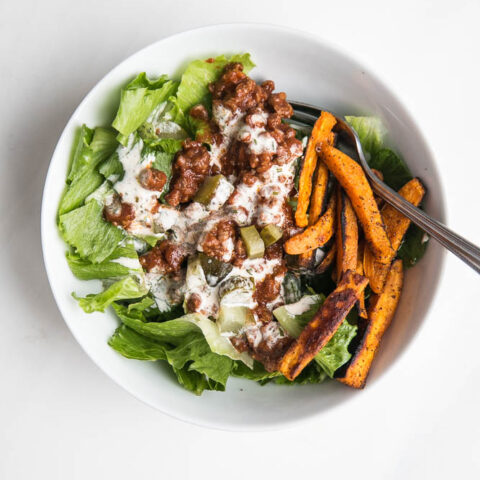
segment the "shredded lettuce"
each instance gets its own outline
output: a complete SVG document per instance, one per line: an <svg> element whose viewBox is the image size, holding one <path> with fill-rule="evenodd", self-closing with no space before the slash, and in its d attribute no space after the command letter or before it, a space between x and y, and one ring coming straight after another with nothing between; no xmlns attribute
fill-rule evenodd
<svg viewBox="0 0 480 480"><path fill-rule="evenodd" d="M120 139L122 144L124 144L129 135L142 125L157 106L162 102L167 100L170 96L174 95L178 85L176 82L170 81L166 75L162 76L156 80L149 80L144 72L140 74L122 90L120 103L118 111L112 125L121 134Z"/></svg>
<svg viewBox="0 0 480 480"><path fill-rule="evenodd" d="M76 209L59 217L59 229L65 241L74 248L77 254L93 263L100 263L106 259L114 250L118 245L124 236L121 230L104 220L102 216L102 208L100 204L94 200L88 202L83 206Z"/></svg>

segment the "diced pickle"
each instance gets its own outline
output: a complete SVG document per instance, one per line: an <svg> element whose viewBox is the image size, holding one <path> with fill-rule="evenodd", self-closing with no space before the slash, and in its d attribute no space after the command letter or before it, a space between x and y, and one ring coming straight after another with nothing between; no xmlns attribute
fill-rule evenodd
<svg viewBox="0 0 480 480"><path fill-rule="evenodd" d="M253 279L249 277L237 276L232 276L227 279L221 284L220 284L218 292L222 305L241 305L246 306L250 304L252 300L253 292L255 287Z"/></svg>
<svg viewBox="0 0 480 480"><path fill-rule="evenodd" d="M241 228L240 231L241 236L246 248L248 257L252 259L257 258L263 257L265 249L265 245L256 228L253 224L250 226Z"/></svg>
<svg viewBox="0 0 480 480"><path fill-rule="evenodd" d="M215 258L207 256L205 253L201 252L198 255L208 284L211 286L215 286L228 275L231 271L233 267L231 264L223 262Z"/></svg>
<svg viewBox="0 0 480 480"><path fill-rule="evenodd" d="M222 178L225 178L221 174L213 176L206 177L206 178L200 188L196 194L194 198L195 201L203 204L208 205L215 194L215 192L219 185Z"/></svg>
<svg viewBox="0 0 480 480"><path fill-rule="evenodd" d="M281 228L272 224L269 224L261 230L260 235L263 240L266 247L270 246L282 238L283 232Z"/></svg>

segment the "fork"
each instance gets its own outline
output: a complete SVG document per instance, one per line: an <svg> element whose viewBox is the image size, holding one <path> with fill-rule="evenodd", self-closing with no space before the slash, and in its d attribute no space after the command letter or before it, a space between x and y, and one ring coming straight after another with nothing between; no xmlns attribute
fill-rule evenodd
<svg viewBox="0 0 480 480"><path fill-rule="evenodd" d="M358 159L375 193L386 202L390 204L443 246L454 254L477 272L480 273L480 248L449 229L444 225L407 201L378 178L372 171L367 162L359 139L353 128L342 118L332 113L337 121L336 127L345 134L356 151ZM295 111L292 120L301 124L312 126L320 115L322 110L315 106L300 102L289 101Z"/></svg>

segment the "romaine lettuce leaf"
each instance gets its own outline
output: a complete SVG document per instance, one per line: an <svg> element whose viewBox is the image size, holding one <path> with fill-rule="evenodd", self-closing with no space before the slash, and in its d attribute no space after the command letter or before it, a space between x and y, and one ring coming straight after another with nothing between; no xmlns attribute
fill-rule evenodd
<svg viewBox="0 0 480 480"><path fill-rule="evenodd" d="M109 157L116 148L118 144L112 131L100 127L93 130L83 125L80 130L75 148L71 165L67 178L67 184L58 208L59 215L66 213L82 205L88 195L94 191L102 184L103 180L101 175L96 170L97 165L105 159Z"/></svg>
<svg viewBox="0 0 480 480"><path fill-rule="evenodd" d="M102 207L97 201L91 200L83 206L76 209L59 217L59 229L65 241L74 248L81 257L88 260L93 263L99 263L106 259L116 248L124 236L121 230L104 220L102 214Z"/></svg>
<svg viewBox="0 0 480 480"><path fill-rule="evenodd" d="M389 149L384 148L377 151L370 159L369 163L370 167L381 171L384 176L384 182L392 188L397 191L406 183L413 178L413 177L407 165L396 153Z"/></svg>
<svg viewBox="0 0 480 480"><path fill-rule="evenodd" d="M242 54L240 55L235 55L229 58L222 55L214 59L202 60L196 60L190 63L185 70L181 78L177 93L177 104L181 111L187 114L192 107L200 103L209 104L209 96L208 85L217 80L226 64L230 62L241 62L244 66L244 70L247 74L255 65L251 60L249 54Z"/></svg>
<svg viewBox="0 0 480 480"><path fill-rule="evenodd" d="M281 385L302 385L309 384L322 383L327 378L327 374L320 365L312 361L307 367L305 367L301 373L292 381L283 376L274 377L272 380L275 383Z"/></svg>
<svg viewBox="0 0 480 480"><path fill-rule="evenodd" d="M99 187L103 182L103 176L94 170L87 170L84 174L77 178L69 185L66 188L61 199L58 210L59 215L67 213L82 205L87 197Z"/></svg>
<svg viewBox="0 0 480 480"><path fill-rule="evenodd" d="M119 108L116 116L112 124L115 129L119 131L120 135L121 143L125 143L126 138L145 122L156 107L162 102L167 100L170 96L174 95L178 85L176 82L170 81L165 75L154 81L149 80L144 72L140 74L122 90Z"/></svg>
<svg viewBox="0 0 480 480"><path fill-rule="evenodd" d="M78 302L81 308L87 313L91 313L97 311L103 312L109 306L114 302L119 300L139 298L142 297L148 293L148 289L145 285L144 282L135 275L131 275L123 278L110 285L106 290L97 294L90 294L85 297L78 297L74 292L72 295Z"/></svg>
<svg viewBox="0 0 480 480"><path fill-rule="evenodd" d="M83 280L102 279L126 276L137 271L142 272L141 266L138 260L138 256L132 244L128 244L125 246L118 246L106 260L100 263L93 263L81 257L77 254L73 252L67 252L67 261L73 274L78 278Z"/></svg>
<svg viewBox="0 0 480 480"><path fill-rule="evenodd" d="M109 340L108 343L111 347L124 356L131 359L151 361L162 360L166 360L166 349L165 344L146 337L138 333L124 325L120 325Z"/></svg>
<svg viewBox="0 0 480 480"><path fill-rule="evenodd" d="M124 172L123 166L119 159L118 153L114 152L111 156L102 163L98 169L100 174L104 176L106 180L115 181L119 180L123 176Z"/></svg>
<svg viewBox="0 0 480 480"><path fill-rule="evenodd" d="M110 156L118 146L114 133L110 130L105 128L99 127L93 130L83 125L80 130L77 142L75 147L71 164L66 183L70 183L81 176L87 170L92 170L102 161Z"/></svg>
<svg viewBox="0 0 480 480"><path fill-rule="evenodd" d="M177 319L163 322L147 322L141 310L129 310L124 306L114 303L113 307L124 325L146 339L142 345L138 337L133 338L133 345L124 345L127 340L122 330L122 338L112 337L110 344L120 353L130 357L135 354L137 358L157 355L159 359L165 359L172 367L182 385L186 388L198 394L205 389L223 390L228 379L237 364L228 356L212 351L218 348L219 343L209 338L209 331L206 336L203 330L198 327L197 314L186 315ZM159 344L164 346L164 352L159 351ZM148 344L148 339L155 341L154 345ZM143 352L141 346L146 346Z"/></svg>
<svg viewBox="0 0 480 480"><path fill-rule="evenodd" d="M330 378L333 378L335 371L351 359L351 354L348 349L348 347L355 336L357 332L357 326L351 324L345 320L340 326L331 339L320 351L315 357L315 361L320 365Z"/></svg>
<svg viewBox="0 0 480 480"><path fill-rule="evenodd" d="M408 268L412 267L424 256L429 240L429 236L422 230L418 226L411 224L405 236L405 238L398 252L398 257L402 259L405 267Z"/></svg>
<svg viewBox="0 0 480 480"><path fill-rule="evenodd" d="M373 155L384 146L384 138L386 134L386 130L380 118L372 116L345 116L346 121L353 127L357 134L364 150L369 154Z"/></svg>
<svg viewBox="0 0 480 480"><path fill-rule="evenodd" d="M194 332L201 332L212 352L220 355L224 355L234 360L240 360L249 366L253 366L253 359L245 352L241 353L236 350L227 338L223 337L220 333L215 323L199 313L185 315L176 319L162 322L147 322L142 312L137 310L128 312L128 308L117 304L112 305L123 323L145 336L174 344L184 337L188 334Z"/></svg>

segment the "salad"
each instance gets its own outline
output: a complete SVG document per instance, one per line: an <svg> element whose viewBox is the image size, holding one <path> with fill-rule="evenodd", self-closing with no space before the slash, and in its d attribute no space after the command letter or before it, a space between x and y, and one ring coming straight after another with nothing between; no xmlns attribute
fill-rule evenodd
<svg viewBox="0 0 480 480"><path fill-rule="evenodd" d="M121 90L119 108L110 126L80 127L58 209L58 229L68 248L66 259L75 277L92 281L92 293L84 297L71 294L86 313L113 309L120 324L107 343L120 354L130 359L167 362L181 386L198 395L205 390L224 390L230 376L266 383L289 384L319 383L330 377L353 387L363 387L381 337L391 321L402 289L403 267L411 267L422 257L427 244L425 235L400 214L374 197L360 167L346 155L335 130L335 118L324 111L313 127L292 120L293 111L284 92L276 92L273 80L257 83L247 75L254 66L249 53L192 61L178 80L164 75L154 80L141 73ZM385 131L378 118L345 117L357 132L373 168L384 181L418 206L425 190L398 155L385 146Z"/></svg>

